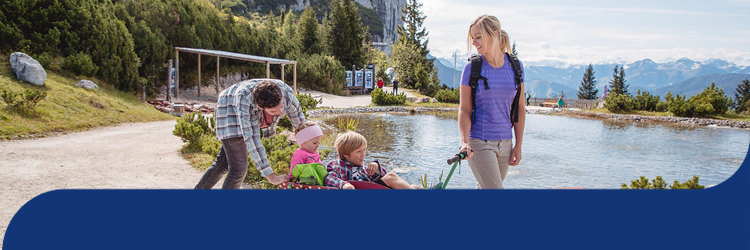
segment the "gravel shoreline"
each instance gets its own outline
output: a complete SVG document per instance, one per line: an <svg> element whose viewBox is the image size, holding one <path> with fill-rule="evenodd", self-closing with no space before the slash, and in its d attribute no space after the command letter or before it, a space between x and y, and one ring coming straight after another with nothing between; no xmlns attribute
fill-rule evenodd
<svg viewBox="0 0 750 250"><path fill-rule="evenodd" d="M668 117L635 115L625 114L606 114L574 110L562 111L560 115L564 115L574 117L580 117L604 119L608 119L622 121L645 122L660 122L677 124L687 126L697 126L720 127L724 127L740 129L750 129L750 122L707 118Z"/></svg>

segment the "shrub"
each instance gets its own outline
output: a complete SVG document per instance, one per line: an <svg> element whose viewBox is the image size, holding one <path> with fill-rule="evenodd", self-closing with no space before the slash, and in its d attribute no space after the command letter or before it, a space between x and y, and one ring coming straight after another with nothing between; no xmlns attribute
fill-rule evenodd
<svg viewBox="0 0 750 250"><path fill-rule="evenodd" d="M624 113L632 111L634 106L635 106L635 102L634 98L626 94L610 93L605 99L606 103L604 104L605 108L611 112L616 113Z"/></svg>
<svg viewBox="0 0 750 250"><path fill-rule="evenodd" d="M345 78L345 68L334 58L335 57L317 54L307 56L306 55L296 61L302 62L298 66L298 83L303 87L327 93L343 93Z"/></svg>
<svg viewBox="0 0 750 250"><path fill-rule="evenodd" d="M4 102L8 105L7 108L15 111L24 113L33 111L38 103L39 102L47 97L47 93L40 91L32 89L25 89L22 93L18 93L11 90L3 90L0 96Z"/></svg>
<svg viewBox="0 0 750 250"><path fill-rule="evenodd" d="M447 103L459 103L460 101L460 93L459 89L453 89L455 90L447 89L440 89L435 96L435 98L438 102Z"/></svg>
<svg viewBox="0 0 750 250"><path fill-rule="evenodd" d="M301 107L306 110L309 109L313 109L317 107L317 105L322 103L322 98L316 100L309 94L297 94L296 97L297 98L299 102Z"/></svg>
<svg viewBox="0 0 750 250"><path fill-rule="evenodd" d="M640 176L640 178L636 180L631 181L630 187L624 183L621 184L621 189L667 189L667 185L660 175L651 181L654 183L649 183L649 180L644 176ZM699 180L699 176L693 176L693 178L684 182L685 183L679 183L676 179L674 182L669 188L674 189L703 189L706 187L698 184Z"/></svg>
<svg viewBox="0 0 750 250"><path fill-rule="evenodd" d="M51 54L47 52L43 52L43 53L37 56L36 59L44 69L50 69L50 67L52 64L54 60L54 58Z"/></svg>
<svg viewBox="0 0 750 250"><path fill-rule="evenodd" d="M406 96L403 92L397 95L388 94L381 89L376 88L371 92L372 102L378 105L403 105L406 101Z"/></svg>
<svg viewBox="0 0 750 250"><path fill-rule="evenodd" d="M670 104L664 101L659 101L656 106L655 111L659 112L663 112L668 111L669 105Z"/></svg>
<svg viewBox="0 0 750 250"><path fill-rule="evenodd" d="M660 102L660 97L651 95L647 92L646 91L642 92L638 89L637 95L634 100L635 102L635 107L633 107L637 110L650 111L655 111L657 108L657 106Z"/></svg>
<svg viewBox="0 0 750 250"><path fill-rule="evenodd" d="M712 85L702 92L686 101L686 96L680 96L679 94L672 98L671 93L667 93L666 100L670 112L677 116L686 117L702 117L719 114L725 114L731 104L731 100L724 95L723 90L716 88L712 82Z"/></svg>
<svg viewBox="0 0 750 250"><path fill-rule="evenodd" d="M78 52L80 53L73 54L69 56L65 59L63 63L62 68L70 71L78 75L91 76L95 76L98 70L98 68L93 62L90 56L82 52Z"/></svg>
<svg viewBox="0 0 750 250"><path fill-rule="evenodd" d="M695 108L694 113L695 116L706 116L726 113L726 112L731 104L731 100L726 97L722 89L716 87L713 82L710 87L708 87L701 93L697 95L690 98L689 102L692 102Z"/></svg>
<svg viewBox="0 0 750 250"><path fill-rule="evenodd" d="M203 151L204 144L201 140L207 137L203 135L208 135L210 137L216 133L213 130L215 123L213 117L203 117L201 114L191 113L185 115L177 121L173 135L181 137L183 141L188 143L182 148L190 152L199 152Z"/></svg>
<svg viewBox="0 0 750 250"><path fill-rule="evenodd" d="M668 110L672 113L677 116L684 117L692 117L694 113L694 109L693 104L685 100L685 96L680 96L678 93L674 98L670 98L667 100L668 104Z"/></svg>

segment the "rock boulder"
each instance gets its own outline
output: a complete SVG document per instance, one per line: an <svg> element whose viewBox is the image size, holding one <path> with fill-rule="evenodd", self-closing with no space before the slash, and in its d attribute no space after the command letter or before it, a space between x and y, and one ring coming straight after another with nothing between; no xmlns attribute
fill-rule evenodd
<svg viewBox="0 0 750 250"><path fill-rule="evenodd" d="M19 80L28 82L35 85L39 86L43 86L45 81L47 77L47 73L39 62L26 54L21 52L16 52L10 55L10 63L13 70Z"/></svg>
<svg viewBox="0 0 750 250"><path fill-rule="evenodd" d="M96 85L93 81L87 80L80 80L76 85L77 87L81 87L85 89L90 89L97 90L99 89L97 83Z"/></svg>

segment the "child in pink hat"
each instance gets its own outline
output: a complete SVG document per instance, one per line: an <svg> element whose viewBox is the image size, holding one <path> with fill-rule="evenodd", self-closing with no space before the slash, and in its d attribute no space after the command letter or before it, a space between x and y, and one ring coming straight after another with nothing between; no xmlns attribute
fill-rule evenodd
<svg viewBox="0 0 750 250"><path fill-rule="evenodd" d="M290 180L293 178L292 173L293 168L298 164L322 163L320 156L317 150L321 139L322 139L323 135L321 128L314 122L306 121L299 125L295 130L295 137L300 148L295 151L291 159L289 173Z"/></svg>

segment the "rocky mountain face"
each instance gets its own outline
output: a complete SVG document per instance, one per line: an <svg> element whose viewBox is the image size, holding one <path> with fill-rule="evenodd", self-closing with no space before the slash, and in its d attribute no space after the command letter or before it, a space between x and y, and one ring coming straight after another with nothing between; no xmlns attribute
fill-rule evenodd
<svg viewBox="0 0 750 250"><path fill-rule="evenodd" d="M390 48L390 46L398 37L396 28L403 25L403 21L401 20L402 12L406 4L406 0L354 0L365 7L374 9L383 24L383 37L373 37L373 41L387 44L386 47Z"/></svg>
<svg viewBox="0 0 750 250"><path fill-rule="evenodd" d="M364 7L374 10L382 23L383 29L383 35L374 35L372 39L373 41L380 50L390 54L391 49L391 45L395 42L398 37L397 31L397 27L402 26L403 22L401 19L402 11L406 4L406 0L354 0ZM281 9L290 9L294 11L302 11L309 5L312 0L293 0L286 3L278 3Z"/></svg>

